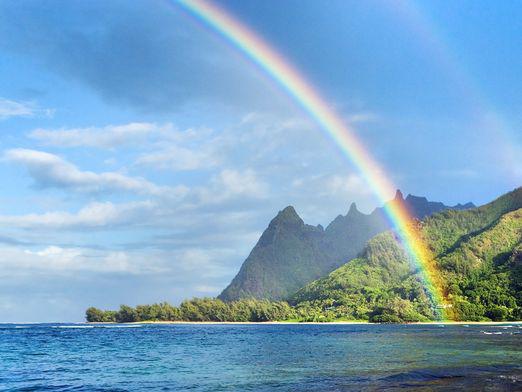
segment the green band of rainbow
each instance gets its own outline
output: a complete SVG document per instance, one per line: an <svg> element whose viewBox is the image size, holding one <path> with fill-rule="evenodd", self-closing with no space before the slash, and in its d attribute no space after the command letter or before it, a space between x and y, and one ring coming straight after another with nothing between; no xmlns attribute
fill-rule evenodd
<svg viewBox="0 0 522 392"><path fill-rule="evenodd" d="M221 8L216 5L205 0L181 0L177 2L206 24L210 26L266 72L280 86L313 118L340 149L343 153L359 170L375 194L386 206L386 212L401 238L403 245L421 274L426 289L434 302L438 305L444 303L439 275L435 268L431 257L413 224L413 220L410 214L402 203L385 203L394 192L396 188L386 176L384 172L356 137L354 132L333 111L326 102L305 78L280 55L257 35ZM442 310L438 316L444 317Z"/></svg>

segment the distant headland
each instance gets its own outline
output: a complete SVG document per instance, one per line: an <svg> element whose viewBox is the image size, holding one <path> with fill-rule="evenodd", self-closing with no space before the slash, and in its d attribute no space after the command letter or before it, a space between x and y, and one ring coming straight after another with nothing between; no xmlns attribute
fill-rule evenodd
<svg viewBox="0 0 522 392"><path fill-rule="evenodd" d="M354 204L345 216L339 215L326 229L305 224L292 207L285 208L273 219L231 283L218 298L197 298L184 301L177 307L165 302L151 305L121 306L119 310L102 310L92 307L85 312L88 322L282 322L376 322L380 323L421 322L493 322L522 320L522 188L518 188L479 208L469 203L450 207L415 196L403 197L400 191L390 203L402 203L414 218L411 223L430 251L432 267L437 271L445 304L436 303L421 278L421 271L413 268L397 236L379 209L368 215L359 212Z"/></svg>

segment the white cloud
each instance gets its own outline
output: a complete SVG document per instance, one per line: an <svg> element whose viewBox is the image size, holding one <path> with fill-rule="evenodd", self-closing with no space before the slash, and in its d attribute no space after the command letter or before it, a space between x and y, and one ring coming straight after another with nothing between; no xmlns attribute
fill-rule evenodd
<svg viewBox="0 0 522 392"><path fill-rule="evenodd" d="M154 123L138 122L121 125L110 125L103 127L94 127L63 129L36 129L29 133L30 138L37 140L45 145L49 145L63 147L81 147L114 148L122 145L145 140L148 136L168 131L172 128L172 124L159 125Z"/></svg>
<svg viewBox="0 0 522 392"><path fill-rule="evenodd" d="M268 197L269 185L260 179L255 171L251 169L240 170L228 169L224 169L212 178L208 187L202 187L196 190L200 204L214 204L238 198L255 199L260 199Z"/></svg>
<svg viewBox="0 0 522 392"><path fill-rule="evenodd" d="M345 175L320 175L310 176L306 178L298 178L292 181L292 187L299 189L306 187L315 194L323 196L339 196L343 198L347 197L362 196L371 194L371 190L365 180L357 174L352 173Z"/></svg>
<svg viewBox="0 0 522 392"><path fill-rule="evenodd" d="M344 197L356 195L369 195L371 192L365 180L359 176L355 174L349 174L344 176L340 175L333 175L325 178L324 180L325 192L332 194L332 193L341 195Z"/></svg>
<svg viewBox="0 0 522 392"><path fill-rule="evenodd" d="M88 192L117 190L130 191L149 196L150 200L136 201L124 203L100 202L92 202L75 212L63 211L50 211L43 213L32 213L20 215L0 215L0 226L27 229L79 230L85 228L112 228L124 226L170 226L175 222L176 227L196 227L200 220L206 221L208 213L216 214L216 209L220 209L220 214L231 219L235 210L241 217L243 212L236 210L246 203L268 197L269 186L251 169L239 170L225 169L215 174L206 184L190 189L184 186L170 187L159 187L144 179L125 176L118 173L97 173L80 171L73 165L52 154L31 150L8 150L4 159L21 163L26 166L38 185L48 187L59 187Z"/></svg>
<svg viewBox="0 0 522 392"><path fill-rule="evenodd" d="M163 170L167 169L176 171L206 169L216 167L222 162L223 150L222 135L217 136L211 128L191 128L181 131L170 125L168 130L160 134L155 142L150 144L149 148L138 156L135 163L141 166L147 166Z"/></svg>
<svg viewBox="0 0 522 392"><path fill-rule="evenodd" d="M158 169L171 169L176 171L183 170L193 170L212 167L216 165L218 161L217 160L213 153L206 148L203 148L198 150L176 145L171 145L156 151L145 153L139 156L136 161L137 165L151 166Z"/></svg>
<svg viewBox="0 0 522 392"><path fill-rule="evenodd" d="M4 98L0 98L0 118L5 118L23 116L27 117L34 115L34 108L27 104L10 100Z"/></svg>
<svg viewBox="0 0 522 392"><path fill-rule="evenodd" d="M239 171L230 169L225 169L219 173L216 179L218 184L222 185L224 194L243 195L258 197L261 197L265 195L267 185L260 180L252 169L248 169L243 171Z"/></svg>
<svg viewBox="0 0 522 392"><path fill-rule="evenodd" d="M171 188L156 185L143 178L137 177L132 177L116 172L110 172L96 173L89 171L82 171L69 162L56 155L45 152L27 149L13 149L5 152L4 157L5 160L24 165L38 186L45 188L53 187L58 188L65 188L80 192L105 192L122 191L161 196L174 196L182 194L187 190L183 187Z"/></svg>
<svg viewBox="0 0 522 392"><path fill-rule="evenodd" d="M5 119L13 117L31 117L37 115L42 115L50 117L54 114L54 111L50 109L41 109L37 107L34 103L28 102L19 102L0 97L0 119Z"/></svg>
<svg viewBox="0 0 522 392"><path fill-rule="evenodd" d="M0 264L3 274L11 274L36 273L66 274L75 272L118 273L136 274L147 273L156 273L164 270L160 263L151 262L145 263L138 256L121 251L104 251L85 248L65 248L58 246L51 245L37 250L32 250L6 246L0 247Z"/></svg>
<svg viewBox="0 0 522 392"><path fill-rule="evenodd" d="M354 124L361 123L374 122L379 120L379 116L377 114L370 112L361 112L357 113L353 113L346 116L346 119L349 123Z"/></svg>
<svg viewBox="0 0 522 392"><path fill-rule="evenodd" d="M215 150L219 142L211 129L205 128L195 129L191 128L181 131L176 129L172 123L159 124L143 122L136 122L122 125L110 125L103 127L95 127L60 129L36 129L29 133L29 137L36 140L45 145L61 147L91 147L107 149L118 148L124 145L134 144L144 151L137 158L135 162L137 165L153 167L157 169L188 170L215 167L219 161Z"/></svg>
<svg viewBox="0 0 522 392"><path fill-rule="evenodd" d="M195 291L199 293L209 295L213 295L215 296L219 294L223 289L224 288L219 286L201 285L196 285L194 288Z"/></svg>
<svg viewBox="0 0 522 392"><path fill-rule="evenodd" d="M107 254L96 257L84 249L78 248L64 248L56 246L49 246L39 251L24 250L28 257L21 260L24 267L41 269L56 270L88 270L100 272L129 272L131 269L127 255L123 252L111 252Z"/></svg>
<svg viewBox="0 0 522 392"><path fill-rule="evenodd" d="M178 271L182 271L185 273L196 273L201 278L218 278L230 275L232 269L222 264L222 260L233 255L234 251L227 249L218 249L204 250L196 248L189 248L173 255L172 256L175 262L175 267Z"/></svg>
<svg viewBox="0 0 522 392"><path fill-rule="evenodd" d="M29 229L37 228L54 229L79 228L91 228L111 226L117 226L127 224L133 224L146 221L145 217L150 219L157 205L149 201L140 201L120 204L94 202L87 205L75 213L66 212L62 211L48 212L41 214L30 214L14 216L10 216L6 215L0 216L0 225L7 227L13 227Z"/></svg>
<svg viewBox="0 0 522 392"><path fill-rule="evenodd" d="M178 228L198 226L200 220L206 221L209 212L206 208L212 206L222 206L228 202L234 201L234 205L219 211L230 220L234 218L233 210L237 207L236 201L243 203L249 200L257 200L267 197L268 185L259 179L253 170L238 171L228 169L220 172L213 178L207 186L197 187L191 190L182 187L178 190L167 193L176 197L165 197L164 193L157 199L116 204L109 202L91 202L76 212L58 211L52 211L39 214L11 215L0 215L0 226L28 229L53 229L58 230L92 228L112 228L126 226L172 225L173 221ZM244 212L236 212L240 218L244 216Z"/></svg>

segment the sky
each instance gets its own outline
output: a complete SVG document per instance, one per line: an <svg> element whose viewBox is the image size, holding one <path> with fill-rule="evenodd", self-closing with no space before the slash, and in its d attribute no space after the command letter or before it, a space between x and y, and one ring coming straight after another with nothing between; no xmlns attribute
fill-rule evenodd
<svg viewBox="0 0 522 392"><path fill-rule="evenodd" d="M306 223L326 225L355 201L362 212L370 212L379 204L364 178L317 125L272 79L228 42L173 1L6 1L0 2L0 177L4 185L0 188L0 322L82 321L87 306L106 308L166 301L176 304L187 297L216 295L228 284L271 219L287 205L293 205ZM257 33L294 65L351 127L394 184L406 194L421 195L450 205L470 201L480 205L522 184L522 83L519 66L522 62L522 8L517 2L359 1L236 0L216 2Z"/></svg>

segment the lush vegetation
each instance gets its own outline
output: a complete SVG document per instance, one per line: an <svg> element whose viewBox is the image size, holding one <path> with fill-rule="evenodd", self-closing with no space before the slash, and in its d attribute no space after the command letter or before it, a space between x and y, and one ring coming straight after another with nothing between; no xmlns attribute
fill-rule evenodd
<svg viewBox="0 0 522 392"><path fill-rule="evenodd" d="M522 315L522 187L480 208L465 211L446 211L428 218L417 225L435 257L434 262L440 274L445 297L452 306L446 310L447 317L454 320L470 321L503 320L521 320ZM377 322L420 321L436 317L435 307L426 294L417 272L411 269L403 251L390 231L379 235L369 241L363 254L321 279L306 285L293 296L291 302L294 306L308 308L312 315L322 315L328 319L347 318L364 319Z"/></svg>
<svg viewBox="0 0 522 392"><path fill-rule="evenodd" d="M390 231L379 235L370 240L363 255L353 260L331 273L326 277L311 283L297 292L292 299L292 304L298 308L306 308L310 314L322 314L327 320L333 320L341 318L350 319L360 319L378 322L419 321L426 321L435 317L431 304L418 277L412 272L404 253Z"/></svg>
<svg viewBox="0 0 522 392"><path fill-rule="evenodd" d="M119 311L103 311L93 308L87 310L87 320L102 322L112 321L121 322L157 320L214 321L269 321L284 320L307 321L366 320L373 322L412 322L438 319L437 309L425 290L419 271L413 268L393 232L380 233L370 240L361 254L322 278L309 283L287 298L288 302L272 302L268 300L245 299L229 302L207 298L185 301L178 308L167 304L141 305L134 308L122 305ZM433 262L440 275L444 297L451 307L445 310L448 318L457 321L522 320L522 187L486 205L469 210L440 212L419 222L412 222L433 254ZM261 238L259 246L265 241L273 241L275 236L286 238L286 243L295 243L300 237L294 233L288 237L288 227L282 229L279 222L271 227L270 238ZM305 226L292 209L285 219L300 227L301 233L315 233L310 226ZM289 247L279 262L293 258ZM289 262L289 271L283 270L289 275L295 265ZM301 276L298 269L295 276Z"/></svg>
<svg viewBox="0 0 522 392"><path fill-rule="evenodd" d="M92 307L86 310L86 319L90 322L121 322L162 321L219 322L261 322L292 319L296 319L296 311L286 302L273 302L266 300L245 299L228 303L212 298L197 298L182 302L178 308L166 303L133 306L121 305L119 311L105 311Z"/></svg>

